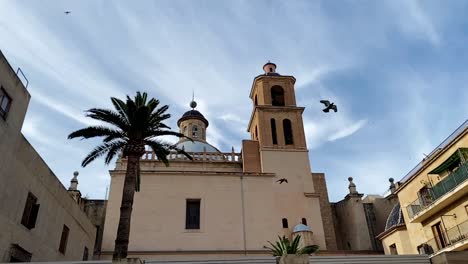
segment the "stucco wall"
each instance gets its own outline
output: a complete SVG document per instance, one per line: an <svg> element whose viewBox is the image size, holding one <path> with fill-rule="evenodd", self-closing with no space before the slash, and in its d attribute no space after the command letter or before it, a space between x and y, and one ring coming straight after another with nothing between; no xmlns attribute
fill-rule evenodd
<svg viewBox="0 0 468 264"><path fill-rule="evenodd" d="M349 250L373 250L372 244L370 237L369 230L363 203L361 201L361 196L355 195L357 196L350 196L339 202L333 204L333 208L335 212L336 224L336 228L338 249Z"/></svg>
<svg viewBox="0 0 468 264"><path fill-rule="evenodd" d="M9 261L11 244L17 244L32 254L32 261L71 260L82 260L85 245L92 254L95 236L95 228L47 165L20 132L25 115L30 96L7 63L2 54L0 54L0 84L8 93L12 99L12 104L6 120L0 119L0 245L0 262ZM35 228L29 230L20 223L28 194L30 192L37 197L37 203L40 204ZM64 224L68 226L70 230L66 252L62 255L58 251L62 229Z"/></svg>
<svg viewBox="0 0 468 264"><path fill-rule="evenodd" d="M267 172L275 171L277 173L243 174L240 164L197 162L173 162L169 168L153 165L154 162L145 162L142 167L142 179L141 191L135 195L130 236L129 250L132 255L145 250L149 258L161 251L175 252L202 251L238 251L241 255L244 250L251 251L262 251L268 240L275 241L278 235L289 235L295 225L300 223L302 217L306 218L314 233L315 243L325 250L325 243L318 196L306 198L305 193L313 193L313 186L308 161L307 152L294 152L282 157L291 166L287 168L277 163L281 156L276 152L262 154L264 166L270 168ZM116 170L111 172L111 186L106 217L102 250L109 258L113 248L119 217L119 210L125 170ZM185 215L186 199L201 199L201 222L200 230L185 230ZM275 181L280 177L287 177L290 183L280 185ZM282 229L282 218L287 218L289 222L289 229ZM119 164L118 168L125 168Z"/></svg>
<svg viewBox="0 0 468 264"><path fill-rule="evenodd" d="M468 131L465 131L463 135L451 145L447 148L441 151L435 159L427 162L422 170L415 175L415 177L401 186L397 194L402 208L402 210L407 227L412 251L409 253L416 254L417 252L417 246L425 242L433 236L428 230L432 222L429 223L429 219L424 223L411 223L408 213L407 208L409 204L418 199L418 191L424 186L424 182L433 181L434 183L438 180L436 176L428 176L428 173L438 166L448 158L459 148L464 147L468 147ZM457 221L462 221L464 216L466 220L466 211L464 214L464 202L456 206L461 208L457 209L452 209L461 212ZM451 210L444 209L433 215L431 219L436 219L445 214L449 214ZM444 220L450 221L450 219L444 216Z"/></svg>
<svg viewBox="0 0 468 264"><path fill-rule="evenodd" d="M409 237L408 233L406 229L400 229L402 230L397 230L397 231L390 234L383 239L382 238L382 243L385 254L388 255L390 254L390 245L395 244L397 251L399 255L406 254L413 254L413 251L409 242Z"/></svg>

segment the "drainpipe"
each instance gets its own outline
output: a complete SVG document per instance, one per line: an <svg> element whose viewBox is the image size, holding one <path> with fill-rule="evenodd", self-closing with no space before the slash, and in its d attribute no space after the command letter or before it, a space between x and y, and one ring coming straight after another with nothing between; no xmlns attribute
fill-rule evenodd
<svg viewBox="0 0 468 264"><path fill-rule="evenodd" d="M241 189L241 201L242 215L242 219L243 237L244 255L247 256L246 243L246 235L245 218L245 213L244 200L244 196L243 179L243 173L240 177Z"/></svg>

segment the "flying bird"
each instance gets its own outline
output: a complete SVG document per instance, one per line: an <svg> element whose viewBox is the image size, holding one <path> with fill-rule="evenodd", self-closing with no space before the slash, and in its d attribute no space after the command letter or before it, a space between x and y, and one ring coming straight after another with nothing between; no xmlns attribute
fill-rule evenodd
<svg viewBox="0 0 468 264"><path fill-rule="evenodd" d="M64 13L67 15L71 13L71 11L65 11Z"/></svg>
<svg viewBox="0 0 468 264"><path fill-rule="evenodd" d="M330 110L334 110L334 112L337 112L337 106L333 103L331 103L327 100L320 100L320 103L324 104L326 108L322 110L324 111L322 112L324 112L328 113Z"/></svg>
<svg viewBox="0 0 468 264"><path fill-rule="evenodd" d="M288 183L288 180L286 178L282 178L276 181L280 183L278 184L282 184L284 182Z"/></svg>

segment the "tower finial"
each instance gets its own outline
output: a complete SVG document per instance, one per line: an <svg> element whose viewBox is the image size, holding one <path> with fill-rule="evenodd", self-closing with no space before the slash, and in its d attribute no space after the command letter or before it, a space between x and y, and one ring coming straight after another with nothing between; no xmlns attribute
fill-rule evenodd
<svg viewBox="0 0 468 264"><path fill-rule="evenodd" d="M356 187L356 186L353 181L353 177L348 177L349 184L348 189L349 187L349 193L352 194L356 194L358 193Z"/></svg>
<svg viewBox="0 0 468 264"><path fill-rule="evenodd" d="M194 89L192 89L192 101L190 102L190 106L192 109L193 110L196 108L197 104L195 100L194 99Z"/></svg>

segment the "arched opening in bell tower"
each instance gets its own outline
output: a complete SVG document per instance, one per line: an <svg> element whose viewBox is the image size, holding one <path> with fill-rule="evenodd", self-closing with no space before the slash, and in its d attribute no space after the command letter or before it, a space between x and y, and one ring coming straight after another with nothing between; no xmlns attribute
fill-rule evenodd
<svg viewBox="0 0 468 264"><path fill-rule="evenodd" d="M288 145L292 145L293 143L293 136L291 122L289 119L284 119L283 122L283 129L285 144Z"/></svg>
<svg viewBox="0 0 468 264"><path fill-rule="evenodd" d="M285 105L284 98L284 89L280 86L276 85L271 88L271 95L272 105L275 106L283 106Z"/></svg>
<svg viewBox="0 0 468 264"><path fill-rule="evenodd" d="M278 143L277 139L276 126L276 122L274 118L273 117L270 121L271 125L272 143L275 145L279 144Z"/></svg>

